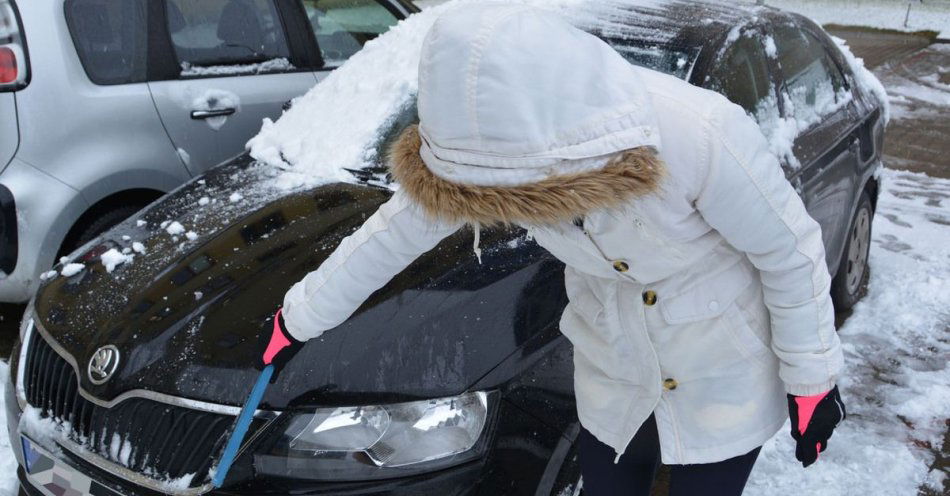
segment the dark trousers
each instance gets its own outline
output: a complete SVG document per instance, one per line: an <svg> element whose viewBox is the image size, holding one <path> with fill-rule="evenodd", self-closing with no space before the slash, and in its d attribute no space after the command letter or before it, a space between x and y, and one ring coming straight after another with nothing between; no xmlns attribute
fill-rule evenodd
<svg viewBox="0 0 950 496"><path fill-rule="evenodd" d="M583 479L583 495L588 496L648 496L659 464L660 448L655 420L652 414L634 437L617 464L613 464L617 453L612 448L600 442L585 429L581 429L579 437L579 458ZM670 487L670 496L740 496L743 490L760 450L756 448L747 454L715 463L671 466Z"/></svg>

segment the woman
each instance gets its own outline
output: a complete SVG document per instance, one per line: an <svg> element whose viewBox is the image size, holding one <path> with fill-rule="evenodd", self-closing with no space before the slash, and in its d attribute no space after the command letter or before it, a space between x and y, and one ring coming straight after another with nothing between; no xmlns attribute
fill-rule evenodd
<svg viewBox="0 0 950 496"><path fill-rule="evenodd" d="M524 226L537 242L565 263L565 282L570 302L561 317L561 330L574 344L575 392L582 429L579 441L585 495L648 494L658 461L672 465L671 494L740 494L762 444L780 428L790 411L797 458L806 466L815 461L844 413L834 381L843 364L829 293L829 280L820 231L787 181L755 123L740 108L719 95L666 75L632 66L606 44L551 14L525 7L490 5L458 7L439 18L425 39L419 70L419 125L407 128L391 150L391 172L401 188L318 268L288 291L263 360L280 368L307 341L344 322L369 295L445 237L468 224L478 233L479 226L504 222Z"/></svg>

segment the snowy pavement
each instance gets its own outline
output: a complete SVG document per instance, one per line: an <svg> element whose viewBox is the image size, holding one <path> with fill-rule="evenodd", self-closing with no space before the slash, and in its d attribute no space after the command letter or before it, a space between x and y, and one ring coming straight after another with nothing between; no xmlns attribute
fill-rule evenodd
<svg viewBox="0 0 950 496"><path fill-rule="evenodd" d="M899 61L889 63L874 70L888 90L894 119L887 129L885 149L892 167L924 172L932 176L950 178L950 121L947 117L950 110L950 44L935 44Z"/></svg>
<svg viewBox="0 0 950 496"><path fill-rule="evenodd" d="M845 354L846 368L839 385L849 414L829 442L829 448L815 465L804 470L794 458L794 446L787 427L767 443L752 474L746 495L914 495L922 484L930 484L937 493L945 474L930 470L936 453L941 447L950 411L950 242L950 181L912 172L887 170L884 175L884 186L874 223L870 259L871 273L868 295L858 304L839 332Z"/></svg>

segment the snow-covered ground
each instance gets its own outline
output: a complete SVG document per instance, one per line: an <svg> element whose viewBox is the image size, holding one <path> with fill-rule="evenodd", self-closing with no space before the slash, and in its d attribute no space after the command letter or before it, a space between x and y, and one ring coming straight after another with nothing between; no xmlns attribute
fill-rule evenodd
<svg viewBox="0 0 950 496"><path fill-rule="evenodd" d="M853 314L839 331L845 353L846 369L840 383L849 416L834 434L817 464L804 470L794 458L794 446L787 427L767 443L754 470L746 495L913 495L924 482L940 488L940 472L928 470L935 457L932 450L939 450L950 413L950 255L950 181L909 172L886 170L884 186L874 224L870 257L871 273L868 296L856 306Z"/></svg>
<svg viewBox="0 0 950 496"><path fill-rule="evenodd" d="M938 32L940 37L946 38L950 37L950 0L928 0L924 1L890 0L765 0L766 4L806 15L820 24L835 24L853 26L864 26L905 31L915 31L928 30ZM908 4L911 10L908 16Z"/></svg>

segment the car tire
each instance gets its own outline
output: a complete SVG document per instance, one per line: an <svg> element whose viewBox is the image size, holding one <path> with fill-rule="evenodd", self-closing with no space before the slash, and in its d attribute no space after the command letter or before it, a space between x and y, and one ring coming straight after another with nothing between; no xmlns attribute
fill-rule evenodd
<svg viewBox="0 0 950 496"><path fill-rule="evenodd" d="M849 310L866 294L870 273L868 258L871 239L871 231L873 215L873 210L868 192L862 192L859 198L858 206L850 223L846 241L840 263L831 285L831 295L836 311Z"/></svg>
<svg viewBox="0 0 950 496"><path fill-rule="evenodd" d="M105 211L80 225L64 243L61 249L60 257L70 253L124 220L130 217L142 208L141 206L129 205L115 207Z"/></svg>

